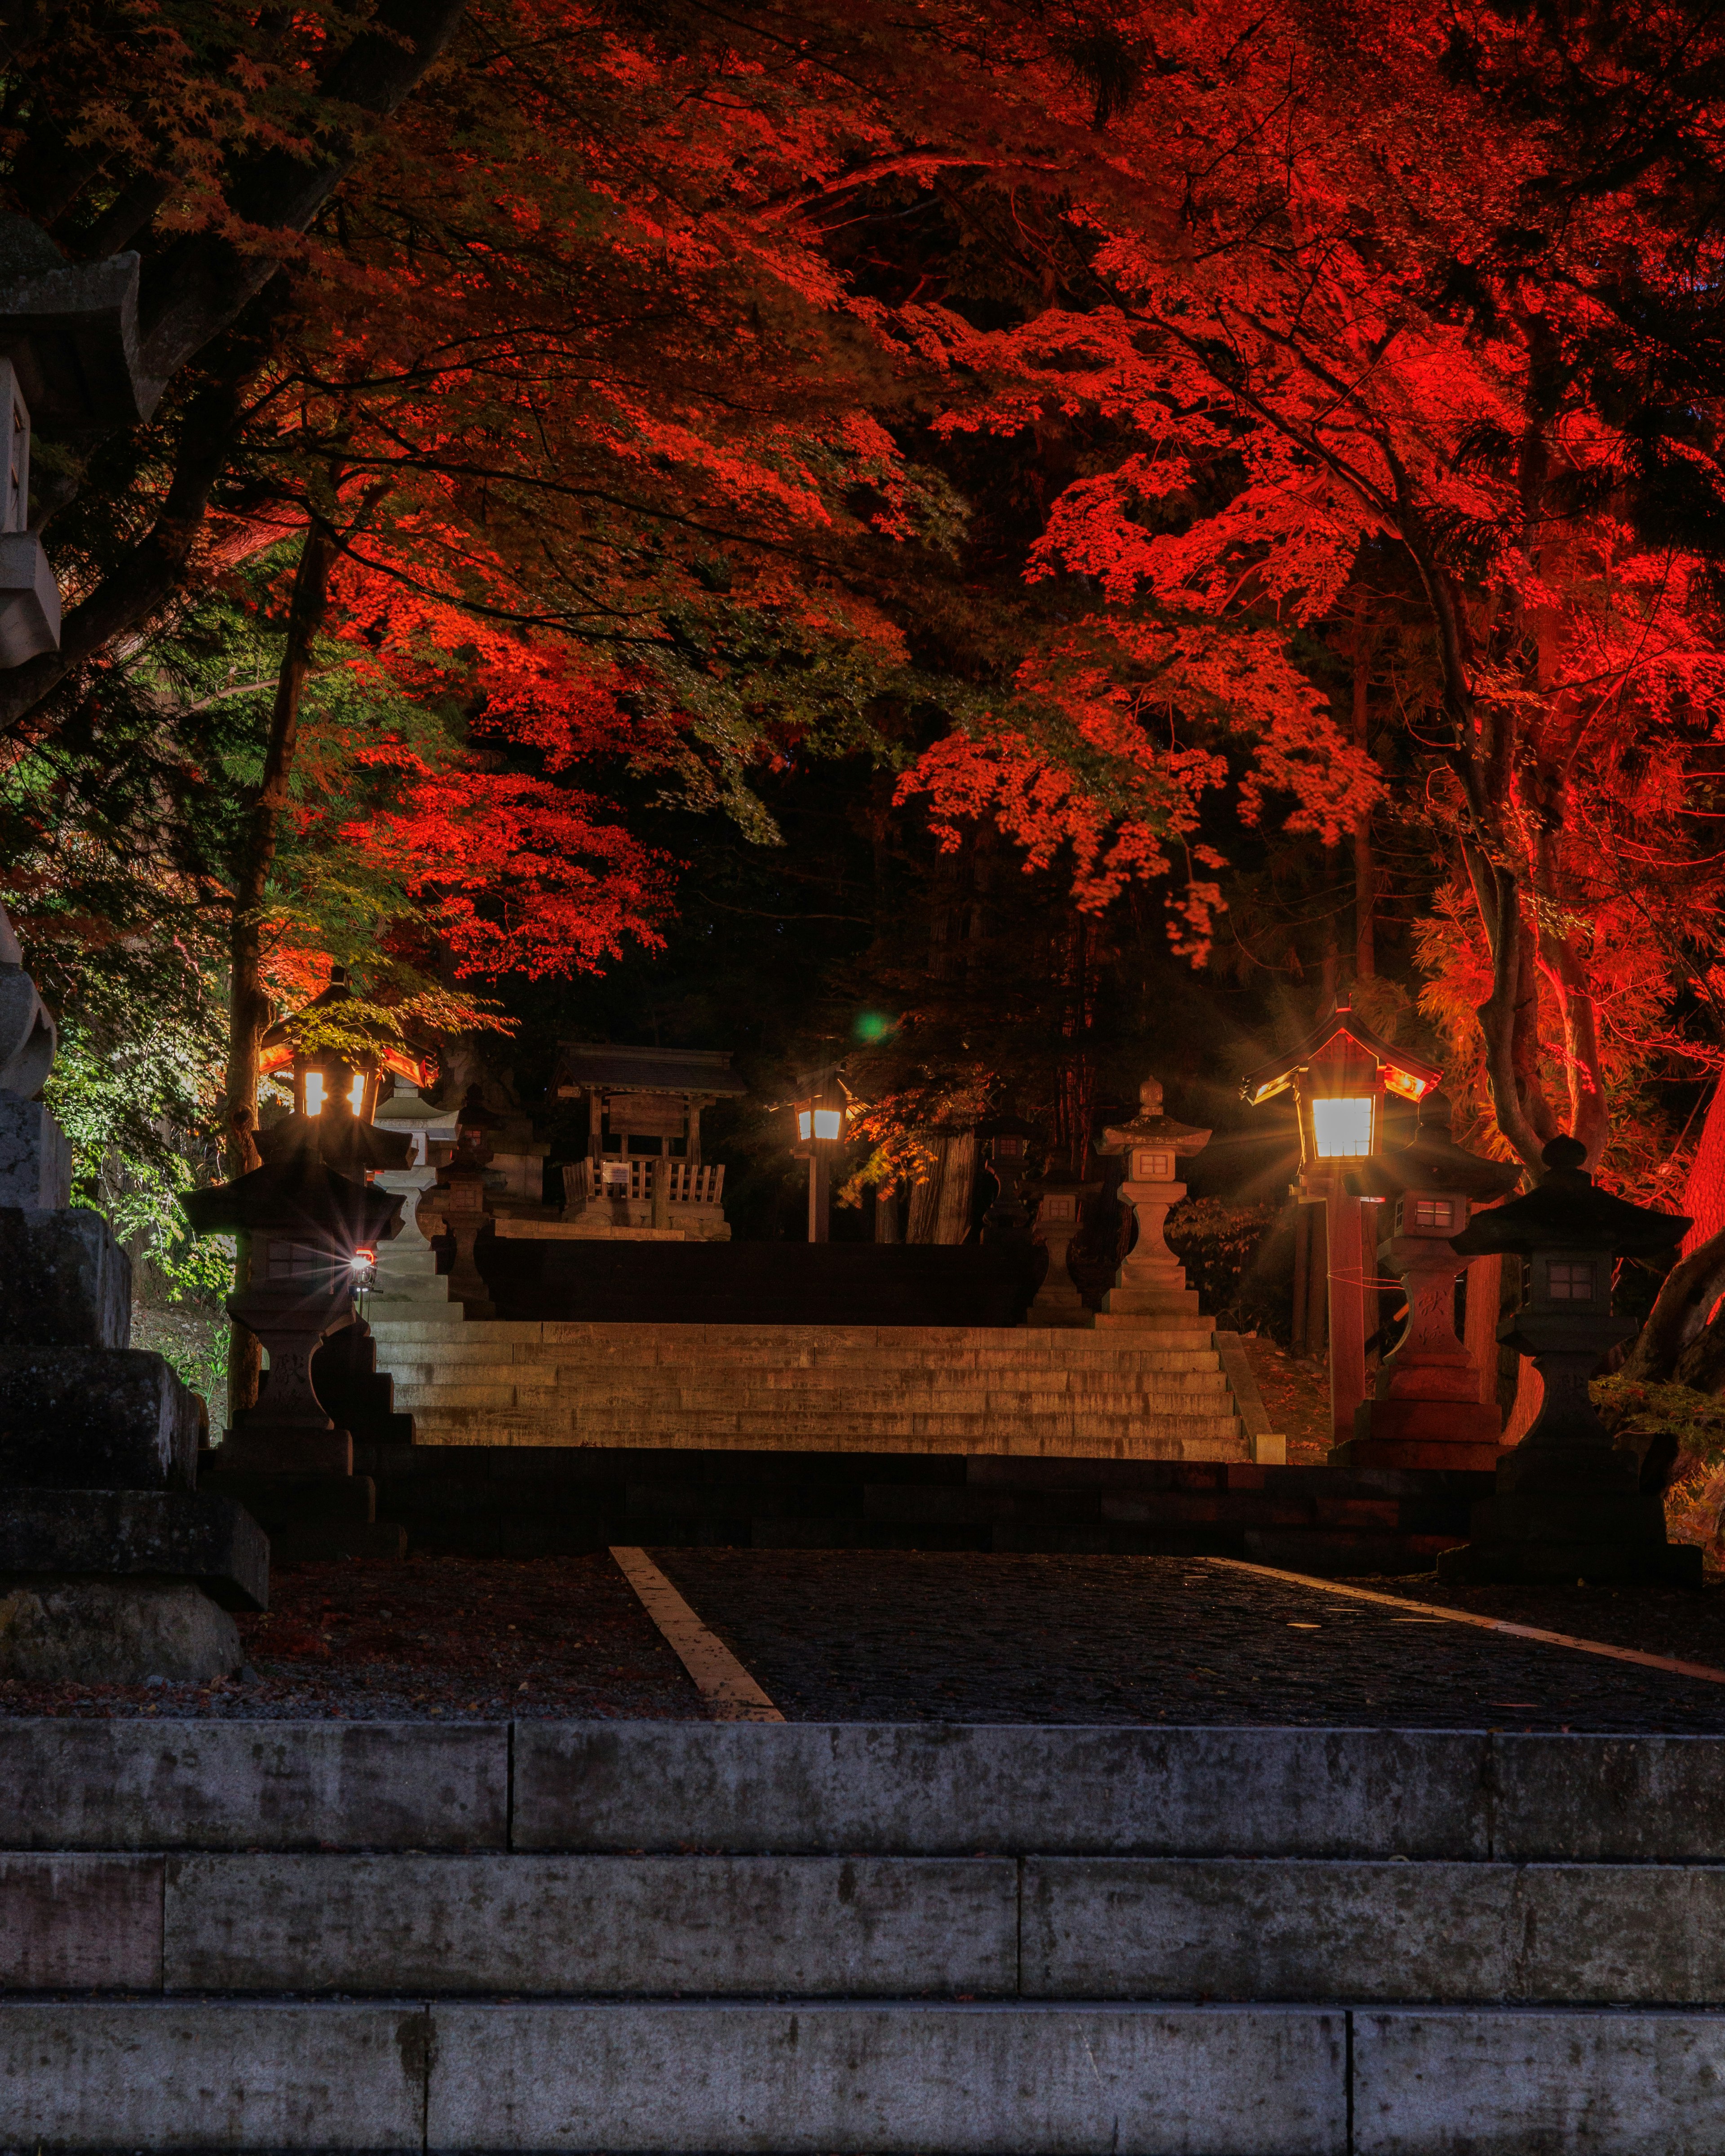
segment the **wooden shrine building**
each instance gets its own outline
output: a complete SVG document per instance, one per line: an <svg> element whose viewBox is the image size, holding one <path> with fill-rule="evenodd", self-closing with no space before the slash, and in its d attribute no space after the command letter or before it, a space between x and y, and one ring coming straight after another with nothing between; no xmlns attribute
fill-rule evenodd
<svg viewBox="0 0 1725 2156"><path fill-rule="evenodd" d="M587 1104L588 1136L584 1158L565 1165L565 1219L583 1234L631 1235L650 1230L706 1240L729 1239L721 1209L723 1165L703 1161L701 1133L701 1111L719 1101L746 1096L748 1087L731 1069L730 1051L670 1050L607 1044L562 1043L559 1047L552 1089L557 1101Z"/></svg>

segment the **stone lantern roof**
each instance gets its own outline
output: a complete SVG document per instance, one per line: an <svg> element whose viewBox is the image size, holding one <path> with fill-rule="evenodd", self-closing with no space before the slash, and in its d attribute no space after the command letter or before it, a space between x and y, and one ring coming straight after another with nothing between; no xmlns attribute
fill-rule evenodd
<svg viewBox="0 0 1725 2156"><path fill-rule="evenodd" d="M1692 1224L1690 1219L1642 1207L1598 1189L1584 1166L1587 1148L1572 1137L1559 1137L1549 1142L1542 1152L1546 1177L1532 1193L1476 1215L1450 1245L1457 1255L1469 1258L1500 1253L1527 1255L1539 1249L1598 1250L1619 1256L1651 1257L1678 1245Z"/></svg>
<svg viewBox="0 0 1725 2156"><path fill-rule="evenodd" d="M289 1122L307 1127L262 1167L226 1183L184 1194L179 1204L195 1235L241 1231L260 1233L350 1254L392 1239L401 1231L403 1199L336 1172L316 1149L316 1119L293 1117Z"/></svg>
<svg viewBox="0 0 1725 2156"><path fill-rule="evenodd" d="M355 1070L371 1065L418 1086L429 1082L433 1069L430 1060L393 1029L388 1020L355 997L347 968L333 965L328 985L305 1005L273 1023L262 1034L259 1045L259 1072L266 1078L291 1069L308 1035L316 1045L321 1036Z"/></svg>
<svg viewBox="0 0 1725 2156"><path fill-rule="evenodd" d="M1353 1180L1363 1194L1389 1198L1415 1188L1460 1194L1478 1204L1506 1195L1521 1178L1519 1163L1495 1161L1472 1153L1456 1145L1451 1136L1451 1103L1440 1090L1424 1096L1418 1107L1415 1138L1405 1146L1391 1146L1363 1161Z"/></svg>
<svg viewBox="0 0 1725 2156"><path fill-rule="evenodd" d="M400 1170L408 1165L413 1152L412 1133L381 1128L357 1118L344 1091L333 1091L316 1117L296 1111L255 1132L255 1145L264 1164L285 1160L301 1151L313 1152L337 1175L362 1183L369 1173Z"/></svg>
<svg viewBox="0 0 1725 2156"><path fill-rule="evenodd" d="M1141 1083L1139 1115L1127 1124L1104 1128L1104 1142L1096 1149L1099 1154L1123 1152L1137 1147L1158 1147L1178 1158L1194 1157L1209 1142L1212 1131L1183 1124L1163 1113L1163 1088L1161 1081L1150 1075Z"/></svg>

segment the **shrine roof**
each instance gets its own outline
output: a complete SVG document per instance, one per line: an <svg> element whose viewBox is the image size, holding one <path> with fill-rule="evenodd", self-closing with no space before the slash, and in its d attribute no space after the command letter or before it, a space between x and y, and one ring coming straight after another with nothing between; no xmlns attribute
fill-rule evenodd
<svg viewBox="0 0 1725 2156"><path fill-rule="evenodd" d="M730 1068L732 1051L673 1050L616 1044L560 1043L554 1087L558 1096L566 1097L593 1090L731 1097L747 1094L748 1085Z"/></svg>
<svg viewBox="0 0 1725 2156"><path fill-rule="evenodd" d="M1325 1054L1338 1040L1346 1040L1381 1065L1391 1090L1416 1100L1441 1082L1442 1070L1421 1058L1392 1045L1370 1029L1344 999L1338 1001L1324 1020L1296 1046L1276 1055L1243 1075L1241 1095L1255 1106L1278 1095L1291 1083L1296 1072Z"/></svg>

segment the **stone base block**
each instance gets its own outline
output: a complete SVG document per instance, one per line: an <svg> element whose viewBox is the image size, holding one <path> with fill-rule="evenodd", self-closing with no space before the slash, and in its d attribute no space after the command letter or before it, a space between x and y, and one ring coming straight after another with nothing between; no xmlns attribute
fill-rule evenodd
<svg viewBox="0 0 1725 2156"><path fill-rule="evenodd" d="M68 1206L63 1199L58 1209L24 1209L0 1204L0 1276L8 1285L0 1303L0 1343L39 1348L54 1345L125 1350L131 1342L131 1266L105 1217L89 1208ZM0 1092L0 1191L4 1189L7 1106L35 1108Z"/></svg>
<svg viewBox="0 0 1725 2156"><path fill-rule="evenodd" d="M1471 1543L1439 1555L1436 1571L1440 1584L1639 1584L1700 1589L1703 1583L1702 1553L1697 1546L1626 1541L1574 1543L1507 1540Z"/></svg>
<svg viewBox="0 0 1725 2156"><path fill-rule="evenodd" d="M1358 1469L1456 1470L1476 1472L1492 1471L1502 1454L1497 1443L1482 1444L1357 1436L1333 1445L1326 1456L1328 1466Z"/></svg>
<svg viewBox="0 0 1725 2156"><path fill-rule="evenodd" d="M141 1683L154 1676L176 1682L206 1682L233 1674L244 1658L234 1620L197 1587L185 1584L85 1579L0 1583L0 1675L28 1683Z"/></svg>
<svg viewBox="0 0 1725 2156"><path fill-rule="evenodd" d="M15 1580L72 1577L190 1581L226 1609L259 1609L268 1607L269 1546L256 1522L236 1502L206 1491L142 1491L131 1490L23 1488L8 1491L0 1510L0 1578Z"/></svg>
<svg viewBox="0 0 1725 2156"><path fill-rule="evenodd" d="M1193 1318L1199 1313L1199 1298L1196 1291L1178 1286L1122 1285L1110 1289L1103 1297L1102 1312L1106 1314L1155 1318L1160 1317Z"/></svg>
<svg viewBox="0 0 1725 2156"><path fill-rule="evenodd" d="M1460 1469L1476 1471L1494 1470L1502 1456L1500 1411L1494 1406L1466 1400L1419 1400L1387 1399L1366 1401L1355 1410L1353 1435L1331 1448L1329 1465L1357 1468Z"/></svg>
<svg viewBox="0 0 1725 2156"><path fill-rule="evenodd" d="M1153 1314L1134 1314L1105 1309L1090 1321L1099 1329L1111 1331L1127 1331L1147 1336L1166 1332L1172 1345L1176 1339L1183 1345L1195 1342L1208 1346L1214 1337L1208 1321L1196 1312L1188 1313L1168 1312Z"/></svg>
<svg viewBox="0 0 1725 2156"><path fill-rule="evenodd" d="M197 1401L159 1354L121 1348L0 1346L0 1486L189 1491L194 1485L200 1415ZM4 1255L0 1255L0 1279L8 1278Z"/></svg>
<svg viewBox="0 0 1725 2156"><path fill-rule="evenodd" d="M212 1455L200 1476L200 1487L244 1506L268 1535L272 1558L280 1562L320 1561L352 1558L400 1558L406 1554L406 1529L376 1519L376 1485L372 1477L337 1474L280 1474L244 1470L227 1464L232 1438Z"/></svg>
<svg viewBox="0 0 1725 2156"><path fill-rule="evenodd" d="M0 1091L0 1207L38 1210L69 1208L71 1160L69 1141L44 1103Z"/></svg>
<svg viewBox="0 0 1725 2156"><path fill-rule="evenodd" d="M220 1450L223 1471L236 1471L275 1478L302 1478L311 1476L349 1477L352 1471L352 1440L346 1430L299 1430L272 1426L242 1421L228 1430Z"/></svg>

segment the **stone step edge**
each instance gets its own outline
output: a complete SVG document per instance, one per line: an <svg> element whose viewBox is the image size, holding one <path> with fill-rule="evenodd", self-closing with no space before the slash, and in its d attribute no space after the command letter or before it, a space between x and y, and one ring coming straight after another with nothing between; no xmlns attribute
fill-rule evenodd
<svg viewBox="0 0 1725 2156"><path fill-rule="evenodd" d="M996 2152L1001 2156L1228 2149L1268 2155L1347 2148L1432 2156L1461 2148L1528 2149L1527 2121L1554 2122L1560 2144L1583 2152L1716 2148L1717 2019L1679 2010L1353 2009L1337 2005L1107 2005L435 2001L401 1994L367 2002L9 2002L0 2005L0 2076L8 2090L8 2140L21 2147L300 2148L377 2151L653 2149L667 2156L746 2150Z"/></svg>
<svg viewBox="0 0 1725 2156"><path fill-rule="evenodd" d="M434 1722L115 1721L0 1717L0 1845L16 1850L415 1848L613 1851L702 1849L815 1854L1322 1856L1718 1863L1725 1855L1717 1794L1725 1776L1725 1737L1639 1737L1343 1728L941 1724L505 1722L443 1727Z"/></svg>
<svg viewBox="0 0 1725 2156"><path fill-rule="evenodd" d="M9 1939L5 1989L84 1993L482 1995L490 1993L562 1999L801 1997L908 2001L932 1996L1044 2001L1341 1999L1353 2004L1709 2007L1725 1990L1725 1879L1718 1866L1252 1858L968 1857L505 1853L114 1856L43 1852L11 1856L0 1869L0 1934Z"/></svg>

